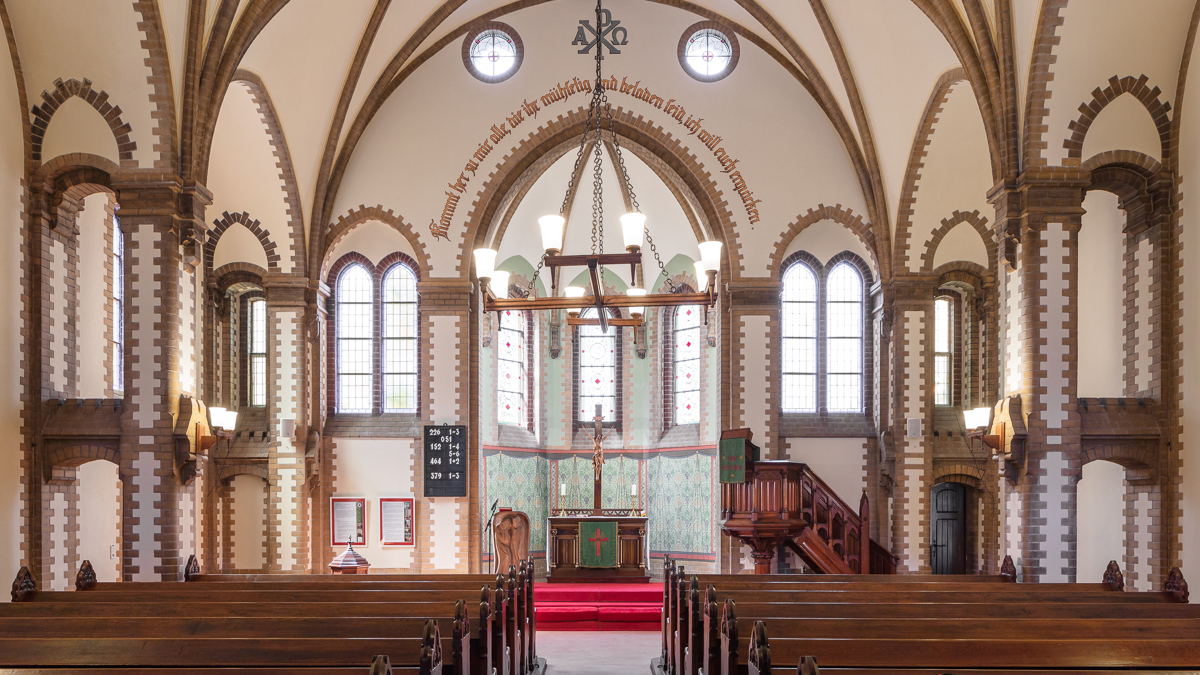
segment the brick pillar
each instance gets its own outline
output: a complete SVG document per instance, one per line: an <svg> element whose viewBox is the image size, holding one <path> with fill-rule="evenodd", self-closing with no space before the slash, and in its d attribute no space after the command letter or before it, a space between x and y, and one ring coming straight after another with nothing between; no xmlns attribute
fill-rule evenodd
<svg viewBox="0 0 1200 675"><path fill-rule="evenodd" d="M894 408L892 431L895 456L894 480L893 551L900 559L899 566L902 571L929 573L929 492L932 487L933 457L931 443L933 427L933 328L936 279L905 276L893 282L892 370L891 374ZM920 420L919 437L908 438L908 419Z"/></svg>
<svg viewBox="0 0 1200 675"><path fill-rule="evenodd" d="M307 417L305 413L305 378L307 355L304 325L307 281L304 277L293 275L270 275L265 279L268 322L267 404L270 444L268 449L269 491L267 550L268 569L274 571L303 571L308 566L301 550L306 550L308 534L300 520L305 478L305 451L307 435ZM295 434L283 435L284 420L292 420L295 426Z"/></svg>

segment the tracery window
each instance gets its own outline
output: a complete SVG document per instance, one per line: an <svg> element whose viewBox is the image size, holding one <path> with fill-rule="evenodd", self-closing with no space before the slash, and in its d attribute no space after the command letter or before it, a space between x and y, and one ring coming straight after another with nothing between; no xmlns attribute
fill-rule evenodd
<svg viewBox="0 0 1200 675"><path fill-rule="evenodd" d="M700 359L700 322L701 310L699 306L689 305L675 308L673 319L673 329L674 421L675 425L694 424L699 422Z"/></svg>
<svg viewBox="0 0 1200 675"><path fill-rule="evenodd" d="M524 51L522 40L513 27L500 22L490 21L476 26L465 35L462 51L463 62L467 69L475 78L488 83L502 82L515 74L522 64Z"/></svg>
<svg viewBox="0 0 1200 675"><path fill-rule="evenodd" d="M681 65L686 73L693 78L702 82L715 82L724 78L732 72L739 60L740 50L738 41L734 31L728 26L714 21L701 21L687 28L680 37L677 53Z"/></svg>
<svg viewBox="0 0 1200 675"><path fill-rule="evenodd" d="M110 341L113 375L113 391L121 394L124 390L124 285L125 275L123 262L125 241L123 232L120 227L119 219L115 214L113 218L112 255L112 296L113 330Z"/></svg>
<svg viewBox="0 0 1200 675"><path fill-rule="evenodd" d="M527 370L529 351L526 346L527 331L530 323L528 312L516 310L507 310L500 313L500 325L497 338L498 347L497 352L498 371L497 376L497 418L499 423L512 425L528 428L528 406L529 380Z"/></svg>
<svg viewBox="0 0 1200 675"><path fill-rule="evenodd" d="M577 423L589 424L594 420L596 404L601 405L604 424L620 423L617 393L620 389L617 348L619 344L618 327L610 326L606 332L599 326L583 326L577 327L577 342L576 367L578 388L577 403ZM596 308L586 308L580 315L581 318L597 318ZM610 312L609 317L615 316Z"/></svg>
<svg viewBox="0 0 1200 675"><path fill-rule="evenodd" d="M826 306L827 330L827 409L832 412L860 412L863 408L862 383L863 359L863 279L855 267L846 261L836 265L828 277Z"/></svg>
<svg viewBox="0 0 1200 675"><path fill-rule="evenodd" d="M953 309L950 299L946 297L940 297L935 301L934 324L934 404L947 406L952 404L952 319Z"/></svg>
<svg viewBox="0 0 1200 675"><path fill-rule="evenodd" d="M372 396L373 292L371 274L360 264L351 264L343 270L338 280L336 291L336 332L337 347L336 366L337 412L372 412Z"/></svg>
<svg viewBox="0 0 1200 675"><path fill-rule="evenodd" d="M824 267L808 253L797 253L795 261L785 267L781 297L781 410L785 413L860 413L864 411L867 338L865 330L866 283L865 266L855 265L856 256L843 252Z"/></svg>
<svg viewBox="0 0 1200 675"><path fill-rule="evenodd" d="M247 309L247 369L249 406L264 406L266 402L266 364L267 322L266 301L261 298L254 298L249 301Z"/></svg>
<svg viewBox="0 0 1200 675"><path fill-rule="evenodd" d="M804 262L797 262L788 269L783 279L782 310L782 406L783 412L816 412L817 404L817 279L814 270Z"/></svg>
<svg viewBox="0 0 1200 675"><path fill-rule="evenodd" d="M417 297L415 276L410 268L402 264L396 264L387 271L382 284L383 331L383 406L385 412L415 412L417 399L416 318Z"/></svg>

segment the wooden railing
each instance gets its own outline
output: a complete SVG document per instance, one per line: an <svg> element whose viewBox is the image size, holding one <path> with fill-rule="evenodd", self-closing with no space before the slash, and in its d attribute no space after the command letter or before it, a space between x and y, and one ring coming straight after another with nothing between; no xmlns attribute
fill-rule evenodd
<svg viewBox="0 0 1200 675"><path fill-rule="evenodd" d="M722 484L722 514L724 531L748 544L752 549L756 574L767 574L778 546L785 545L822 572L847 574L894 573L896 561L887 550L870 540L870 505L864 490L856 514L807 464L781 461L759 461L747 468L746 483Z"/></svg>

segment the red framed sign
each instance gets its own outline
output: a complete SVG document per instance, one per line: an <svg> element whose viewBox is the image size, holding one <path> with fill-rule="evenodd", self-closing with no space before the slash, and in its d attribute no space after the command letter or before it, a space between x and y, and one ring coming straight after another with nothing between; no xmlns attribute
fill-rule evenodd
<svg viewBox="0 0 1200 675"><path fill-rule="evenodd" d="M331 546L348 545L366 546L366 498L338 498L330 498L330 524Z"/></svg>
<svg viewBox="0 0 1200 675"><path fill-rule="evenodd" d="M379 498L380 540L383 546L415 546L415 499L411 497Z"/></svg>

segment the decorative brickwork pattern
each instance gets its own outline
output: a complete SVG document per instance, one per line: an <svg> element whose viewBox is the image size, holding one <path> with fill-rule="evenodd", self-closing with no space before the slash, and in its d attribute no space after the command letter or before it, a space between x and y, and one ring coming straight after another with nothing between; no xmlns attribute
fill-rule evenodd
<svg viewBox="0 0 1200 675"><path fill-rule="evenodd" d="M279 265L280 257L270 233L258 220L252 218L245 212L231 214L226 210L221 218L213 221L213 229L209 231L209 235L204 245L205 264L207 269L212 269L216 247L224 233L235 223L245 226L259 241L266 255L269 271L277 273L281 271Z"/></svg>
<svg viewBox="0 0 1200 675"><path fill-rule="evenodd" d="M32 108L33 121L31 133L33 161L40 163L44 137L54 113L71 97L77 96L96 109L108 124L112 131L118 147L118 155L122 168L136 168L137 162L133 158L133 152L136 148L136 142L130 139L131 126L121 120L121 108L109 103L109 94L105 91L92 89L92 81L86 78L81 82L72 78L66 81L55 79L53 92L42 91L43 104Z"/></svg>
<svg viewBox="0 0 1200 675"><path fill-rule="evenodd" d="M1102 89L1098 87L1092 91L1093 99L1079 106L1080 117L1067 125L1071 135L1064 141L1063 147L1069 151L1063 165L1077 165L1081 162L1084 142L1087 133L1095 119L1108 104L1123 94L1128 93L1144 105L1150 114L1159 135L1162 151L1163 163L1169 163L1171 150L1170 136L1171 132L1170 103L1158 100L1162 91L1156 86L1151 89L1145 85L1150 78L1144 74L1136 78L1131 76L1121 77L1114 75L1108 81L1108 86Z"/></svg>

